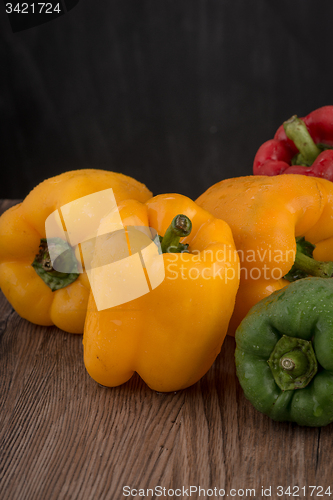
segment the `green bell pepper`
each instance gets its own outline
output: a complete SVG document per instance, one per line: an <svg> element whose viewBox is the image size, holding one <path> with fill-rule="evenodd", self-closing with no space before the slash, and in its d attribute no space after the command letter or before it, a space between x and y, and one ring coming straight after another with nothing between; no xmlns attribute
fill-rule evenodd
<svg viewBox="0 0 333 500"><path fill-rule="evenodd" d="M235 355L237 375L246 397L256 409L278 421L291 421L303 426L323 426L333 422L333 279L328 279L311 277L299 280L265 298L254 306L238 327L236 334L236 348Z"/></svg>

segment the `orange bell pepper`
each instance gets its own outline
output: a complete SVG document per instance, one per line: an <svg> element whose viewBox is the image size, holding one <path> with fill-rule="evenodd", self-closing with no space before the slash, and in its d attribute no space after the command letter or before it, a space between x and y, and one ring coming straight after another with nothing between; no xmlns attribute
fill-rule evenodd
<svg viewBox="0 0 333 500"><path fill-rule="evenodd" d="M235 308L228 333L232 335L251 307L265 297L289 284L284 278L294 265L296 257L296 237L302 237L316 246L312 257L321 261L333 261L333 183L328 180L292 174L278 176L249 176L224 180L212 186L196 200L198 204L218 217L223 218L231 227L241 262L240 285L236 300ZM309 275L323 276L316 274L310 270Z"/></svg>

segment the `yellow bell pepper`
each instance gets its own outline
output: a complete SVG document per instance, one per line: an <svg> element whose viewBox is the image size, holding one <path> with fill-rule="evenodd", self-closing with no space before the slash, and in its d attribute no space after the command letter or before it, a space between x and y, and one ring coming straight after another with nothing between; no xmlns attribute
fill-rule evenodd
<svg viewBox="0 0 333 500"><path fill-rule="evenodd" d="M224 221L217 219L185 196L173 194L155 196L144 204L133 201L124 201L119 207L121 219L128 232L132 226L151 227L164 236L160 245L164 253L160 255L165 272L164 280L149 292L128 302L102 310L98 310L93 292L90 296L83 338L85 366L91 377L101 385L113 387L125 383L136 371L151 389L163 392L174 391L188 387L198 381L209 369L220 351L233 309L239 282L239 261L229 226ZM180 237L189 233L181 230L186 226L178 225L179 232L174 235L174 223L178 216L190 218L192 225L192 233L179 242ZM109 246L104 242L101 252L112 253L112 237ZM105 260L98 254L95 247L95 265ZM112 288L112 279L105 285Z"/></svg>
<svg viewBox="0 0 333 500"><path fill-rule="evenodd" d="M296 237L302 237L316 246L312 256L319 261L333 260L333 183L327 180L299 175L288 174L280 176L249 176L224 180L212 186L196 200L198 204L218 217L223 218L231 227L241 263L240 282L235 308L228 333L232 335L251 307L260 300L289 284L283 277L292 269L296 256ZM313 272L308 274L321 276Z"/></svg>
<svg viewBox="0 0 333 500"><path fill-rule="evenodd" d="M79 274L69 281L65 279L64 286L54 291L49 287L37 273L32 265L41 244L41 239L45 238L45 221L52 212L66 204L81 197L109 188L113 189L117 203L127 198L133 198L143 202L151 197L151 193L145 186L134 179L125 175L101 170L86 169L68 172L46 180L33 189L23 202L7 210L0 218L0 286L7 299L20 316L36 324L43 325L55 325L64 331L82 334L90 288L86 273ZM44 245L41 253L47 250Z"/></svg>

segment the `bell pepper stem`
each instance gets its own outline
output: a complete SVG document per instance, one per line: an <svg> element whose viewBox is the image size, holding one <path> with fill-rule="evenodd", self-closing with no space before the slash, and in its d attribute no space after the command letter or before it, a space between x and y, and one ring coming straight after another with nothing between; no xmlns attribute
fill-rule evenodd
<svg viewBox="0 0 333 500"><path fill-rule="evenodd" d="M283 277L289 281L295 281L310 276L325 278L329 278L333 277L333 262L329 261L325 262L315 260L313 257L313 252L316 246L309 242L303 237L296 237L296 251L294 263L291 270Z"/></svg>
<svg viewBox="0 0 333 500"><path fill-rule="evenodd" d="M77 262L74 253L67 243L59 238L51 238L48 240L42 238L40 242L39 251L32 264L31 264L37 274L52 291L52 292L65 287L74 282L79 276ZM56 247L58 256L57 261L59 261L57 267L64 272L54 270L49 251L49 247L52 246Z"/></svg>
<svg viewBox="0 0 333 500"><path fill-rule="evenodd" d="M182 214L178 214L178 215L174 217L170 225L166 231L164 237L162 238L161 245L162 253L177 253L183 251L183 245L180 244L180 239L190 234L192 227L191 220L187 216Z"/></svg>
<svg viewBox="0 0 333 500"><path fill-rule="evenodd" d="M305 354L300 350L295 350L285 354L280 360L280 364L283 370L290 373L294 378L303 374L307 370L308 366L308 360Z"/></svg>
<svg viewBox="0 0 333 500"><path fill-rule="evenodd" d="M316 373L318 368L317 359L310 341L283 335L276 345L270 356L268 363L270 367L276 383L283 391L288 390L300 389L306 387L311 381Z"/></svg>
<svg viewBox="0 0 333 500"><path fill-rule="evenodd" d="M311 276L317 277L328 278L333 277L333 262L326 262L318 261L313 258L306 255L300 251L297 247L295 260L294 265L297 269L302 271Z"/></svg>
<svg viewBox="0 0 333 500"><path fill-rule="evenodd" d="M311 166L312 164L321 152L321 149L316 145L311 136L303 120L302 120L295 115L288 120L284 122L284 129L286 134L289 139L293 141L300 153L297 157L295 164L300 165L307 166Z"/></svg>

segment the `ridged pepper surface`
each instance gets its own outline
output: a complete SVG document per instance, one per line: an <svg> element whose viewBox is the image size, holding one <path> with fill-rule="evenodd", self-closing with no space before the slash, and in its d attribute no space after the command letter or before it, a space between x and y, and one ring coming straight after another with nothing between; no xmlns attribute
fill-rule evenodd
<svg viewBox="0 0 333 500"><path fill-rule="evenodd" d="M144 185L132 178L122 174L100 170L87 169L68 172L46 180L33 189L24 201L6 211L0 218L0 287L7 299L20 316L38 325L55 325L66 332L82 334L90 288L86 273L71 276L61 275L53 270L43 270L44 281L32 265L40 248L40 256L44 258L48 251L45 242L45 222L50 214L64 205L77 199L112 187L117 203L129 197L143 202L151 197L151 193ZM58 288L53 291L50 287L56 279Z"/></svg>
<svg viewBox="0 0 333 500"><path fill-rule="evenodd" d="M239 282L239 261L230 228L224 221L217 219L185 196L173 194L155 196L144 204L133 201L124 201L118 208L125 227L138 226L154 229L162 239L161 246L163 251L161 255L165 272L164 280L148 293L125 303L102 310L97 309L93 291L90 295L83 339L85 367L92 378L103 386L116 386L127 382L136 371L152 389L163 392L174 391L190 386L199 380L209 369L220 351L233 309ZM189 218L192 224L192 232L179 242L180 235L172 236L172 223L178 215ZM103 243L100 253L111 255L113 244L110 237L110 252L107 243ZM95 252L94 262L96 266L106 257ZM112 287L112 279L105 287Z"/></svg>
<svg viewBox="0 0 333 500"><path fill-rule="evenodd" d="M235 355L237 375L246 396L256 409L279 421L292 421L304 426L323 426L333 422L333 280L312 277L299 280L265 298L253 307L237 329Z"/></svg>
<svg viewBox="0 0 333 500"><path fill-rule="evenodd" d="M228 334L233 335L237 327L252 306L265 297L287 285L288 281L284 278L300 260L304 261L307 257L299 256L296 245L296 238L304 237L306 241L315 246L313 257L318 261L333 261L333 183L324 179L293 174L287 174L280 176L249 176L224 180L212 186L198 198L197 203L217 217L221 218L230 224L241 263L240 284L235 307ZM316 263L313 259L305 264L306 275L331 276L331 264Z"/></svg>

